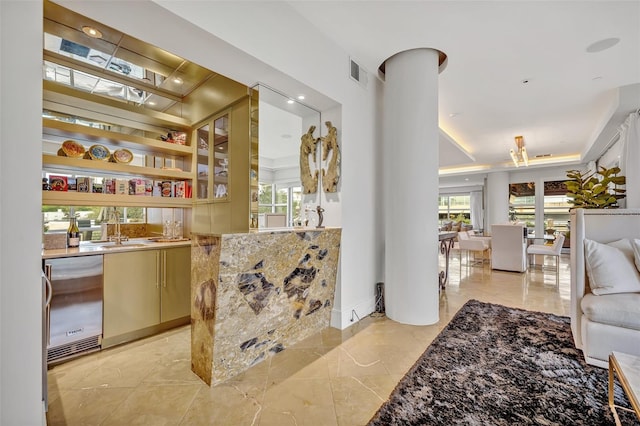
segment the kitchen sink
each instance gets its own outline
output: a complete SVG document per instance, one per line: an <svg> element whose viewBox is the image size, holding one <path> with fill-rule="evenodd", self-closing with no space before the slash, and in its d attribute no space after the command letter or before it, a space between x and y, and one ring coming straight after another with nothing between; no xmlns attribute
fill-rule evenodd
<svg viewBox="0 0 640 426"><path fill-rule="evenodd" d="M135 248L148 247L148 244L138 243L131 243L123 242L123 243L119 245L114 243L110 243L99 246L99 249L111 250L126 249Z"/></svg>

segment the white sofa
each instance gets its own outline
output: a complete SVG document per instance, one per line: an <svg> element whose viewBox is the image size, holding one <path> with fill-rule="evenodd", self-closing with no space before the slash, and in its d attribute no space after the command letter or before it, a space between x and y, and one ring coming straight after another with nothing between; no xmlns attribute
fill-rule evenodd
<svg viewBox="0 0 640 426"><path fill-rule="evenodd" d="M611 261L610 252L594 251L594 243L607 244L623 239L640 239L640 210L614 209L575 209L571 215L570 253L571 275L571 327L576 347L582 349L585 360L588 364L607 368L609 355L613 350L640 356L640 292L628 292L599 295L594 294L601 292L595 284L589 282L588 267L593 277L595 272L594 265L600 264L601 272L609 268L605 276L615 276L620 269L615 258ZM634 271L627 269L619 281L627 282L626 277L635 278ZM585 239L593 242L587 242L590 251L585 251ZM590 256L588 263L586 255Z"/></svg>
<svg viewBox="0 0 640 426"><path fill-rule="evenodd" d="M526 227L522 224L495 224L491 226L491 250L492 248L491 261L492 269L520 272L524 272L527 268L526 244Z"/></svg>

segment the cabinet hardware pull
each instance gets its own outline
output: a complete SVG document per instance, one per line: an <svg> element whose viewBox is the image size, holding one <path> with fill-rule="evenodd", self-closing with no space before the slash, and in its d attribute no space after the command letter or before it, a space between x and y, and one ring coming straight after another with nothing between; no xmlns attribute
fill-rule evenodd
<svg viewBox="0 0 640 426"><path fill-rule="evenodd" d="M162 273L163 287L167 288L166 287L166 283L167 279L166 274L166 251L163 251L163 275Z"/></svg>
<svg viewBox="0 0 640 426"><path fill-rule="evenodd" d="M160 286L160 276L159 278L160 270L160 261L159 252L156 252L156 288L159 288Z"/></svg>

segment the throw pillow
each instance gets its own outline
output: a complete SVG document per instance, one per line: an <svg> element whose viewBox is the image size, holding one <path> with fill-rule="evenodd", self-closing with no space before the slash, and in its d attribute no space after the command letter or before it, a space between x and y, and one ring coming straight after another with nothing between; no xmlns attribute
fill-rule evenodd
<svg viewBox="0 0 640 426"><path fill-rule="evenodd" d="M636 268L640 271L640 239L634 239L632 242L632 247L634 254L634 260Z"/></svg>
<svg viewBox="0 0 640 426"><path fill-rule="evenodd" d="M634 265L633 254L633 249L630 241L625 239L606 244L601 243L587 239L584 242L586 267L592 293L596 295L600 295L617 293L640 292L640 274Z"/></svg>

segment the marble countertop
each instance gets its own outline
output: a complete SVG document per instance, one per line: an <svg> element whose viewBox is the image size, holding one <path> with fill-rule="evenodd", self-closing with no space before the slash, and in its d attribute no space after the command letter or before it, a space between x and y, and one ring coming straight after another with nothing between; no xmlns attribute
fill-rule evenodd
<svg viewBox="0 0 640 426"><path fill-rule="evenodd" d="M272 227L268 228L251 229L247 232L231 233L218 233L196 232L192 235L219 236L235 235L266 234L288 233L293 232L303 232L320 231L334 229L342 229L339 227L323 227L319 228L315 227Z"/></svg>
<svg viewBox="0 0 640 426"><path fill-rule="evenodd" d="M45 259L82 256L124 252L129 251L158 249L187 246L191 246L191 240L185 239L168 242L164 241L160 241L156 238L143 237L145 238L134 238L123 242L121 246L109 241L87 241L81 242L79 248L70 248L42 250L42 258Z"/></svg>

